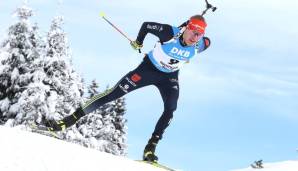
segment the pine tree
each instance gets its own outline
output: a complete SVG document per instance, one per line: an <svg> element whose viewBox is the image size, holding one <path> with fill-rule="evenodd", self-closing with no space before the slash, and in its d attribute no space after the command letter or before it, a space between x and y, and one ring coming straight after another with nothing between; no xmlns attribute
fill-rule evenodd
<svg viewBox="0 0 298 171"><path fill-rule="evenodd" d="M16 14L19 19L17 23L9 27L7 38L0 45L0 124L5 124L11 126L29 124L33 122L41 124L47 119L53 119L58 120L68 115L78 107L82 99L84 89L82 80L75 71L72 66L71 55L67 40L67 34L62 30L63 17L56 17L52 22L50 30L47 35L47 42L44 42L38 31L38 24L32 25L29 20L33 13L32 9L24 5L16 10ZM117 155L126 155L125 137L126 131L124 115L125 111L125 105L124 98L120 98L110 103L104 105L94 112L82 118L79 123L63 132L59 133L60 137L66 140L80 144ZM89 95L88 99L99 93L97 90L99 85L94 80L88 89Z"/></svg>
<svg viewBox="0 0 298 171"><path fill-rule="evenodd" d="M49 87L43 84L43 80L45 76L42 70L43 66L43 62L42 59L44 54L43 51L45 45L38 32L37 24L31 25L29 19L33 14L33 10L25 5L16 10L16 15L20 18L18 22L9 27L8 32L8 38L1 43L0 60L0 110L1 116L0 120L8 125L13 126L29 121L35 120L36 122L40 122L44 113L48 110L49 106L47 105L49 100Z"/></svg>
<svg viewBox="0 0 298 171"><path fill-rule="evenodd" d="M47 37L47 43L45 43L39 34L37 24L31 25L29 19L33 14L33 10L25 5L16 10L16 14L20 20L9 28L8 37L1 45L0 62L1 62L0 69L0 117L1 122L13 126L20 124L25 124L33 121L42 124L45 119L60 119L69 114L79 105L83 92L83 86L82 81L73 69L71 61L71 54L67 42L66 34L62 29L63 17L58 17L54 19Z"/></svg>
<svg viewBox="0 0 298 171"><path fill-rule="evenodd" d="M126 142L126 131L127 129L126 124L127 120L124 118L125 110L126 112L125 105L125 98L118 98L120 99L116 99L111 105L113 106L114 114L113 124L115 128L115 132L113 134L113 141L116 146L117 144L117 148L116 148L119 155L126 155L126 151L127 147Z"/></svg>
<svg viewBox="0 0 298 171"><path fill-rule="evenodd" d="M97 89L99 88L99 86L97 82L95 81L97 80L92 80L92 82L90 86L88 88L89 98L91 98L95 96L95 95L99 93Z"/></svg>
<svg viewBox="0 0 298 171"><path fill-rule="evenodd" d="M47 50L46 54L44 71L46 74L45 84L50 86L53 94L56 94L55 109L54 107L50 114L50 119L60 119L67 115L71 114L74 109L78 107L81 101L83 93L83 84L82 80L73 68L71 57L70 49L68 44L67 35L62 27L64 21L62 16L58 16L53 19L50 30L47 36Z"/></svg>
<svg viewBox="0 0 298 171"><path fill-rule="evenodd" d="M47 35L47 42L44 72L46 73L46 77L44 81L45 84L51 86L51 91L55 96L55 101L51 104L53 108L48 114L46 118L49 119L59 120L63 118L68 115L72 114L76 108L78 108L83 98L82 98L84 90L83 80L76 72L73 67L71 56L72 56L69 46L66 32L63 29L64 20L62 16L58 16L53 19L50 29ZM71 127L71 128L59 133L59 137L67 141L81 144L84 142L89 141L83 138L76 126Z"/></svg>

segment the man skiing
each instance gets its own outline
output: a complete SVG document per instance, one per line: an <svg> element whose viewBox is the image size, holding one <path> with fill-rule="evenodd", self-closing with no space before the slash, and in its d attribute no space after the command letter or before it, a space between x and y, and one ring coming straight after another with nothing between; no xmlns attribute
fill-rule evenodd
<svg viewBox="0 0 298 171"><path fill-rule="evenodd" d="M158 158L155 153L155 149L165 130L169 126L170 122L173 117L173 112L176 110L179 93L179 88L178 73L183 64L188 63L196 54L201 52L208 48L210 44L210 40L206 37L204 37L205 29L207 25L202 15L194 15L189 20L178 27L152 22L144 22L142 25L135 41L131 41L131 46L136 50L140 50L143 46L143 42L147 34L150 33L158 37L159 39L154 48L146 54L143 60L139 66L125 75L115 86L104 93L95 96L85 104L80 107L72 114L58 121L50 120L46 122L46 126L52 131L60 131L75 124L80 118L100 107L101 105L119 98L132 91L145 86L152 85L157 87L161 95L164 105L164 110L156 125L151 137L145 147L143 155L143 160L153 162L157 162Z"/></svg>

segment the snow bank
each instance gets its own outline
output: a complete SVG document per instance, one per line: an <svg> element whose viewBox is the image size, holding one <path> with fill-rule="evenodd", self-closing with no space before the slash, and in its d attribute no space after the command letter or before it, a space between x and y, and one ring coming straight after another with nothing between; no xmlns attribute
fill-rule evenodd
<svg viewBox="0 0 298 171"><path fill-rule="evenodd" d="M153 167L147 164L137 162L126 158L113 155L86 148L81 146L38 134L20 130L16 128L9 128L0 126L0 153L1 151L0 159L0 170L3 171L163 171L163 169Z"/></svg>

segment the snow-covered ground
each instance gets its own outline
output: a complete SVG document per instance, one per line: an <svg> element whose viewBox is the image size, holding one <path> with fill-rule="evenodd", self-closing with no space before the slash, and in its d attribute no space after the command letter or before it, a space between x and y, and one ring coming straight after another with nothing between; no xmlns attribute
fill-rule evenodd
<svg viewBox="0 0 298 171"><path fill-rule="evenodd" d="M146 164L134 161L124 157L120 157L90 149L74 144L42 135L25 131L15 128L9 128L0 126L0 171L163 171L162 169Z"/></svg>
<svg viewBox="0 0 298 171"><path fill-rule="evenodd" d="M0 171L163 171L163 169L158 168L123 157L116 156L106 153L100 152L96 150L90 149L74 144L42 135L25 131L15 128L9 128L0 126L0 153L1 151L0 160ZM234 170L231 171L254 171L258 170L263 171L298 171L298 161L284 161L286 162L272 163L263 163L264 169L258 169L248 168L244 169Z"/></svg>

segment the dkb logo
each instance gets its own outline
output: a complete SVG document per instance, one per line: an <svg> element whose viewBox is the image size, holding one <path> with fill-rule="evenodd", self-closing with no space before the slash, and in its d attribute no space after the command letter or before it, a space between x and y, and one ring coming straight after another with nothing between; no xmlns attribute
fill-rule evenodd
<svg viewBox="0 0 298 171"><path fill-rule="evenodd" d="M179 49L175 47L174 46L171 50L171 53L176 54L180 56L187 57L189 57L190 53L189 51Z"/></svg>

